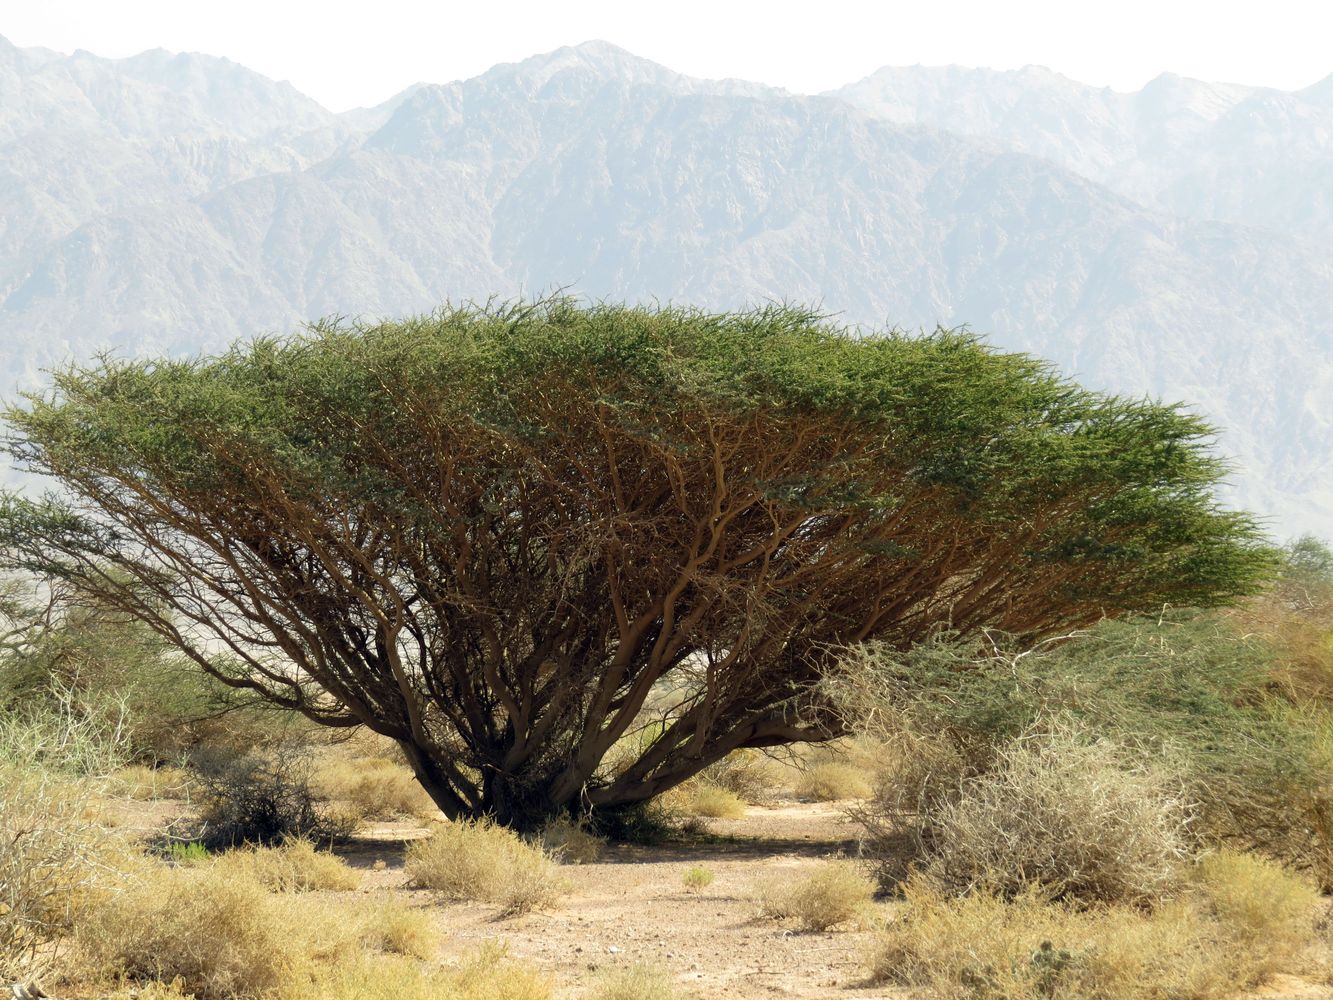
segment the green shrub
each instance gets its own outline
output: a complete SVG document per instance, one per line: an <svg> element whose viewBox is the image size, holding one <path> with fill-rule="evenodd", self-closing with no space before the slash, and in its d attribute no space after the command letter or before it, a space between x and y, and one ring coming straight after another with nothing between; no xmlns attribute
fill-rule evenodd
<svg viewBox="0 0 1333 1000"><path fill-rule="evenodd" d="M1004 749L1024 733L1064 722L1080 731L1116 742L1131 757L1166 761L1198 811L1190 831L1202 844L1226 844L1268 853L1305 869L1327 864L1333 807L1327 775L1328 716L1289 704L1275 689L1271 675L1278 656L1271 644L1240 632L1225 613L1184 613L1158 618L1103 622L1085 634L1020 654L1005 647L1002 636L984 653L943 635L904 654L880 645L853 650L827 689L847 714L886 743L885 761L874 802L861 813L880 842L877 851L894 877L931 844L935 818L964 782L995 769Z"/></svg>
<svg viewBox="0 0 1333 1000"><path fill-rule="evenodd" d="M687 869L682 878L682 883L686 889L693 892L711 885L715 878L714 874L711 869L701 865L695 865Z"/></svg>

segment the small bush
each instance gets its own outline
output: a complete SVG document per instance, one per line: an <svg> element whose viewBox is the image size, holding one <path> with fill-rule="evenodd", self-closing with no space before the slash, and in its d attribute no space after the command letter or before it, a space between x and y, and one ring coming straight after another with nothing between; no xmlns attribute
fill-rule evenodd
<svg viewBox="0 0 1333 1000"><path fill-rule="evenodd" d="M1013 896L1036 884L1055 898L1076 897L1084 900L1150 902L1170 894L1179 884L1182 864L1188 855L1185 833L1189 812L1175 782L1163 772L1145 767L1131 754L1107 740L1088 741L1069 730L1061 729L1019 740L1002 753L994 770L964 780L955 799L943 805L934 818L935 832L924 870L928 877L954 894L980 889Z"/></svg>
<svg viewBox="0 0 1333 1000"><path fill-rule="evenodd" d="M319 890L348 891L356 889L360 883L359 875L338 857L317 849L311 842L299 839L288 839L279 845L268 847L252 846L233 849L217 856L213 863L220 870L234 872L253 879L270 890L282 892L301 892Z"/></svg>
<svg viewBox="0 0 1333 1000"><path fill-rule="evenodd" d="M853 765L842 763L823 763L812 766L801 773L794 790L797 798L819 802L869 798L873 792L873 776Z"/></svg>
<svg viewBox="0 0 1333 1000"><path fill-rule="evenodd" d="M362 944L374 950L389 954L402 955L424 960L433 956L438 944L438 938L432 928L428 916L419 908L395 901L378 904L362 912L359 917L361 929L359 937Z"/></svg>
<svg viewBox="0 0 1333 1000"><path fill-rule="evenodd" d="M386 820L402 817L430 818L439 815L439 810L408 768L392 760L373 758L335 759L323 762L316 771L313 783L316 790L322 797L345 802L367 819Z"/></svg>
<svg viewBox="0 0 1333 1000"><path fill-rule="evenodd" d="M600 856L606 845L605 839L593 833L583 824L568 818L557 818L547 823L540 832L539 841L543 849L562 863L582 864L595 862Z"/></svg>
<svg viewBox="0 0 1333 1000"><path fill-rule="evenodd" d="M641 963L623 967L608 969L600 973L590 991L584 995L587 1000L681 1000L685 996L669 973L656 967Z"/></svg>
<svg viewBox="0 0 1333 1000"><path fill-rule="evenodd" d="M123 860L96 815L96 796L109 773L125 762L119 733L73 711L67 702L56 710L0 714L0 982L20 980L42 973L57 958L55 948L77 920L94 891L96 878Z"/></svg>
<svg viewBox="0 0 1333 1000"><path fill-rule="evenodd" d="M681 804L682 809L691 815L706 818L739 818L745 814L745 805L734 793L716 786L700 782L688 788Z"/></svg>
<svg viewBox="0 0 1333 1000"><path fill-rule="evenodd" d="M690 891L697 891L712 884L715 877L713 872L705 866L695 865L688 869L683 875L682 882L686 889Z"/></svg>
<svg viewBox="0 0 1333 1000"><path fill-rule="evenodd" d="M86 902L107 846L104 831L82 817L87 791L77 784L34 773L15 773L0 766L0 982L20 981L43 971L52 957L49 948L72 928Z"/></svg>
<svg viewBox="0 0 1333 1000"><path fill-rule="evenodd" d="M211 856L207 849L202 843L195 841L187 842L171 842L166 848L164 853L167 859L175 864L183 866L197 865L207 862Z"/></svg>
<svg viewBox="0 0 1333 1000"><path fill-rule="evenodd" d="M1234 851L1222 851L1201 859L1194 874L1194 880L1211 913L1235 942L1235 947L1252 956L1251 982L1255 982L1287 965L1306 948L1311 940L1319 894L1308 882L1268 860Z"/></svg>
<svg viewBox="0 0 1333 1000"><path fill-rule="evenodd" d="M328 841L349 836L355 827L355 820L321 804L311 789L308 750L290 746L252 752L239 758L221 754L198 758L204 830L200 838L211 850L247 844L276 844L290 838Z"/></svg>
<svg viewBox="0 0 1333 1000"><path fill-rule="evenodd" d="M749 749L742 749L733 752L710 766L700 773L699 778L703 782L728 791L747 804L760 804L770 799L777 780L778 764L760 751Z"/></svg>
<svg viewBox="0 0 1333 1000"><path fill-rule="evenodd" d="M804 930L821 931L862 918L872 900L875 886L854 862L838 860L823 863L815 873L795 881L773 881L762 887L759 896L759 914L761 918L793 920Z"/></svg>
<svg viewBox="0 0 1333 1000"><path fill-rule="evenodd" d="M506 916L551 906L568 888L554 859L539 847L527 843L516 834L485 820L452 822L442 825L430 837L410 843L406 851L405 867L411 886L436 891L451 899L480 901L496 904Z"/></svg>
<svg viewBox="0 0 1333 1000"><path fill-rule="evenodd" d="M1067 641L1025 649L998 634L985 654L945 634L905 652L874 644L852 650L825 689L850 722L892 745L874 802L862 811L874 854L886 861L885 879L899 876L930 847L933 816L964 780L995 768L999 751L1051 719L1066 719L1080 731L1132 748L1144 760L1169 759L1189 800L1198 806L1191 835L1205 846L1228 846L1276 857L1333 885L1333 792L1327 779L1333 754L1328 701L1320 702L1321 677L1333 677L1333 649L1294 649L1282 621L1262 621L1277 600L1266 597L1235 611L1178 613L1103 623ZM1309 682L1292 687L1287 678L1294 657Z"/></svg>

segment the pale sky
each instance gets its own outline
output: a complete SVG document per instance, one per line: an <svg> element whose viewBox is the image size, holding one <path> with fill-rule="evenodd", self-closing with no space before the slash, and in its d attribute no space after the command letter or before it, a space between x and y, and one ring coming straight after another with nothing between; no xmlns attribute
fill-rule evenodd
<svg viewBox="0 0 1333 1000"><path fill-rule="evenodd" d="M747 78L810 94L854 81L885 65L955 64L1010 69L1038 63L1090 84L1132 91L1165 70L1202 79L1299 89L1333 73L1333 3L1323 0L1176 2L1172 0L1021 0L925 0L870 2L839 0L732 2L725 0L534 2L514 0L414 3L398 0L283 2L279 0L118 0L7 0L0 4L0 33L16 44L118 57L157 47L223 56L294 86L334 110L378 103L417 81L444 82L473 76L493 65L597 37L692 76Z"/></svg>

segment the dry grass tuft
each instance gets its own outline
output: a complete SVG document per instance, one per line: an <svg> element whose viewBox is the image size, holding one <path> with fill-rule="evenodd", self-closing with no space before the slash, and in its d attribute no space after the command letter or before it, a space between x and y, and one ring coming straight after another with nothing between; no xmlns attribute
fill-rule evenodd
<svg viewBox="0 0 1333 1000"><path fill-rule="evenodd" d="M313 779L313 785L317 793L327 799L345 803L366 819L389 820L401 817L431 818L439 815L438 808L407 767L398 762L383 757L355 758L331 757L320 762Z"/></svg>
<svg viewBox="0 0 1333 1000"><path fill-rule="evenodd" d="M232 872L249 877L271 890L285 892L301 892L317 890L352 891L360 885L359 875L336 855L319 850L308 840L292 839L273 847L250 847L233 849L214 857L212 864L224 872Z"/></svg>
<svg viewBox="0 0 1333 1000"><path fill-rule="evenodd" d="M870 798L874 790L872 775L864 769L848 763L829 762L814 765L801 772L794 789L796 797L803 800L823 802Z"/></svg>
<svg viewBox="0 0 1333 1000"><path fill-rule="evenodd" d="M274 1000L363 1000L382 997L397 1000L550 1000L552 991L549 981L535 969L507 960L504 947L490 944L452 968L429 967L401 956L356 954L317 970L312 975L291 980L275 995Z"/></svg>
<svg viewBox="0 0 1333 1000"><path fill-rule="evenodd" d="M549 1000L551 993L550 983L537 969L509 960L506 945L489 943L470 955L446 973L447 979L454 993L444 995L464 1000Z"/></svg>
<svg viewBox="0 0 1333 1000"><path fill-rule="evenodd" d="M565 816L550 821L542 828L539 837L542 847L552 856L563 863L582 864L595 862L601 855L606 845L605 838L598 836L579 823Z"/></svg>
<svg viewBox="0 0 1333 1000"><path fill-rule="evenodd" d="M859 865L850 861L839 860L822 863L815 873L798 880L772 881L761 887L759 894L759 916L763 918L793 920L804 930L821 931L862 919L870 906L875 888L874 882L863 873Z"/></svg>
<svg viewBox="0 0 1333 1000"><path fill-rule="evenodd" d="M715 878L714 874L711 869L701 865L695 865L688 869L681 878L685 889L694 892L711 885Z"/></svg>
<svg viewBox="0 0 1333 1000"><path fill-rule="evenodd" d="M163 982L178 980L181 989L203 1000L255 1000L275 990L309 958L304 930L283 911L281 902L251 877L211 866L192 868L152 868L106 896L88 910L77 929L77 939L97 974Z"/></svg>
<svg viewBox="0 0 1333 1000"><path fill-rule="evenodd" d="M367 907L356 916L360 927L358 938L364 946L383 953L410 957L424 960L432 957L437 950L438 936L433 928L428 914L421 909L402 902L390 900Z"/></svg>
<svg viewBox="0 0 1333 1000"><path fill-rule="evenodd" d="M702 782L727 790L747 804L759 804L772 799L774 787L780 782L781 765L760 751L751 749L741 749L716 762L700 773Z"/></svg>
<svg viewBox="0 0 1333 1000"><path fill-rule="evenodd" d="M1252 957L1250 980L1257 981L1290 966L1311 942L1319 894L1311 884L1275 863L1251 854L1224 850L1201 859L1194 872L1194 881L1209 910L1238 948Z"/></svg>
<svg viewBox="0 0 1333 1000"><path fill-rule="evenodd" d="M142 765L130 765L111 773L105 784L105 790L108 795L144 801L182 799L189 797L194 782L188 772L176 767L164 766L155 768Z"/></svg>
<svg viewBox="0 0 1333 1000"><path fill-rule="evenodd" d="M1119 904L1083 908L1070 901L1050 901L1038 885L1009 899L985 891L953 899L925 880L911 880L904 885L905 911L877 936L868 959L873 979L983 1000L1036 1000L1057 997L1073 1000L1208 1000L1256 985L1278 970L1299 971L1300 954L1314 942L1314 892L1277 865L1242 856L1219 856L1219 860L1199 866L1199 890L1150 909Z"/></svg>
<svg viewBox="0 0 1333 1000"><path fill-rule="evenodd" d="M411 885L439 892L452 899L481 901L496 904L506 916L551 906L569 888L555 861L545 850L524 841L516 834L485 820L473 822L452 822L441 825L429 838L414 842L407 849L405 867Z"/></svg>
<svg viewBox="0 0 1333 1000"><path fill-rule="evenodd" d="M695 782L685 788L680 803L681 810L689 815L706 818L740 818L745 814L746 806L736 794L723 788L703 782Z"/></svg>
<svg viewBox="0 0 1333 1000"><path fill-rule="evenodd" d="M627 966L605 970L597 978L592 988L585 996L586 1000L682 1000L685 996L671 975L662 969L646 964L635 964Z"/></svg>

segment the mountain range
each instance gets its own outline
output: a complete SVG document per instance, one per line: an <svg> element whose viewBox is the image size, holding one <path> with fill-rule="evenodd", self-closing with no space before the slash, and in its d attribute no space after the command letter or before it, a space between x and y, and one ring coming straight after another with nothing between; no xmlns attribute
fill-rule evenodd
<svg viewBox="0 0 1333 1000"><path fill-rule="evenodd" d="M594 298L669 301L720 309L775 300L814 303L850 326L915 328L967 325L1000 347L1034 352L1094 388L1186 401L1219 427L1218 447L1236 466L1225 499L1265 515L1278 536L1310 531L1333 537L1333 78L1295 93L1161 77L1133 95L1088 87L1042 69L887 68L835 92L807 97L744 81L692 80L601 41L565 48L449 85L417 85L382 105L334 115L297 91L221 58L156 51L121 60L20 48L0 42L0 394L41 384L43 368L109 348L126 355L214 351L236 337L291 330L321 315L396 316L459 300L565 291Z"/></svg>

